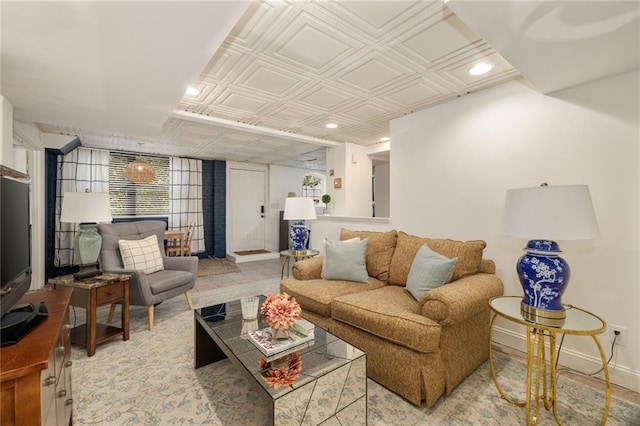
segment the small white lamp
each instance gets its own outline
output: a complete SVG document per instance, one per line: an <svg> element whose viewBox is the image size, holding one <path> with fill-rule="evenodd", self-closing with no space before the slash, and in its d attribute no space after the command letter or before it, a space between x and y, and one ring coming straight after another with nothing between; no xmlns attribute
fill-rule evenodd
<svg viewBox="0 0 640 426"><path fill-rule="evenodd" d="M109 193L75 192L65 192L62 201L62 208L60 222L65 223L78 223L80 228L74 240L74 251L80 266L96 264L101 246L102 238L98 232L95 224L101 222L112 222L109 197Z"/></svg>
<svg viewBox="0 0 640 426"><path fill-rule="evenodd" d="M522 315L527 321L550 326L563 326L566 316L565 309L561 300L562 293L566 290L570 276L570 267L560 256L561 251L556 240L591 240L599 237L598 227L588 185L552 186L543 183L540 187L513 189L507 191L504 220L502 225L502 234L510 237L530 239L525 248L526 253L517 261L517 271L524 293L521 308Z"/></svg>
<svg viewBox="0 0 640 426"><path fill-rule="evenodd" d="M294 224L290 230L290 237L292 244L292 250L294 254L306 251L306 245L309 235L308 230L305 225L305 220L312 220L316 219L315 205L312 198L308 197L286 197L285 202L283 220L295 220Z"/></svg>

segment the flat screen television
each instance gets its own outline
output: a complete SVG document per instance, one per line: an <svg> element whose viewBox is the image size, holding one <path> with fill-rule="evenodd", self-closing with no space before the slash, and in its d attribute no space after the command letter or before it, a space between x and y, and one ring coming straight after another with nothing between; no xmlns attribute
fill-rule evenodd
<svg viewBox="0 0 640 426"><path fill-rule="evenodd" d="M30 289L32 272L31 267L31 241L29 203L29 187L30 181L27 175L0 165L0 321L4 333L9 323L13 321L8 314L15 304Z"/></svg>

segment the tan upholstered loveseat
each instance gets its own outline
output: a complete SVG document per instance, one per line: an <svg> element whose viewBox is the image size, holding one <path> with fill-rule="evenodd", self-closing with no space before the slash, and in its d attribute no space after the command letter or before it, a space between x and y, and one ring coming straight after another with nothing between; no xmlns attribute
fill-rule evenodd
<svg viewBox="0 0 640 426"><path fill-rule="evenodd" d="M423 399L430 408L446 390L447 394L488 358L489 300L504 293L502 282L496 275L493 261L482 258L485 241L458 241L422 238L396 231L382 232L352 231L342 229L340 240L356 237L367 238L366 265L370 282L366 284L348 281L326 280L321 278L322 259L318 257L294 263L293 277L282 280L280 288L297 299L303 310L303 316L307 319L366 352L367 358L367 376L418 406ZM447 257L458 257L451 281L447 284L429 291L417 300L404 287L415 255L425 242L434 251Z"/></svg>

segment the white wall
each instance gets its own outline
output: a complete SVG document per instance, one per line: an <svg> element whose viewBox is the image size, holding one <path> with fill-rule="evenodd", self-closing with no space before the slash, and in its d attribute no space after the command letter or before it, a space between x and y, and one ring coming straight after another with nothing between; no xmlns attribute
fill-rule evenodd
<svg viewBox="0 0 640 426"><path fill-rule="evenodd" d="M0 96L0 141L0 164L4 165L13 168L13 107L4 96Z"/></svg>
<svg viewBox="0 0 640 426"><path fill-rule="evenodd" d="M345 177L343 180L343 189L345 192L345 200L346 208L343 214L345 215L359 217L373 217L372 202L372 162L369 156L367 147L350 143L345 143L345 156L346 168Z"/></svg>
<svg viewBox="0 0 640 426"><path fill-rule="evenodd" d="M328 148L326 158L327 170L334 170L334 176L327 175L327 193L332 196L331 209L331 215L362 217L372 217L372 162L368 155L369 151L367 147L350 143L346 143L341 146L333 148ZM334 178L342 178L342 188L334 188Z"/></svg>
<svg viewBox="0 0 640 426"><path fill-rule="evenodd" d="M271 251L278 251L279 247L279 212L284 209L284 202L288 192L294 192L301 197L301 188L303 177L311 172L311 170L288 167L271 165L269 168L269 209L267 219L267 249ZM315 170L313 174L318 174ZM321 205L317 210L321 210Z"/></svg>
<svg viewBox="0 0 640 426"><path fill-rule="evenodd" d="M377 164L373 167L375 179L374 188L375 210L375 217L389 217L390 205L390 196L389 177L390 167L389 163L384 163L380 164Z"/></svg>
<svg viewBox="0 0 640 426"><path fill-rule="evenodd" d="M350 230L383 232L395 229L392 224L390 218L380 218L348 217L342 216L328 215L318 217L316 221L311 221L311 235L310 248L321 251L322 253L322 241L326 238L335 240L339 239L341 229L345 228Z"/></svg>
<svg viewBox="0 0 640 426"><path fill-rule="evenodd" d="M391 214L396 229L423 236L487 240L486 257L496 260L498 274L505 283L505 295L521 295L522 291L515 272L515 263L526 241L499 236L506 189L533 186L547 181L550 185L589 184L602 238L591 242L559 242L572 269L572 278L562 301L598 314L608 323L628 327L627 345L620 348L612 381L640 392L640 327L637 313L640 306L639 251L640 215L638 71L594 82L546 96L531 89L522 82L513 82L462 97L447 103L392 121ZM588 371L597 371L598 354L591 339L572 336L566 339L560 363ZM501 320L495 340L524 349L523 328ZM609 353L609 338L600 335L605 351Z"/></svg>
<svg viewBox="0 0 640 426"><path fill-rule="evenodd" d="M338 147L327 148L326 153L327 181L327 192L332 198L330 205L332 215L347 215L346 194L346 181L345 177L346 165L345 161L346 153L346 144ZM339 178L343 180L342 188L334 188L334 179ZM329 176L329 170L334 170L334 176Z"/></svg>

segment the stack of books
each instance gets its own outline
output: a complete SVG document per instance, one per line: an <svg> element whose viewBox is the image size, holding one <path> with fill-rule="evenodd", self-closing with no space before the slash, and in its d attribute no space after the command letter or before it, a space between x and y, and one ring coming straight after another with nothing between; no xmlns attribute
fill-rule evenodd
<svg viewBox="0 0 640 426"><path fill-rule="evenodd" d="M262 353L268 357L276 354L280 354L285 351L289 352L295 349L302 344L310 341L314 339L314 325L308 321L303 319L298 319L295 324L291 327L288 339L272 339L272 328L265 328L248 332L251 341Z"/></svg>

